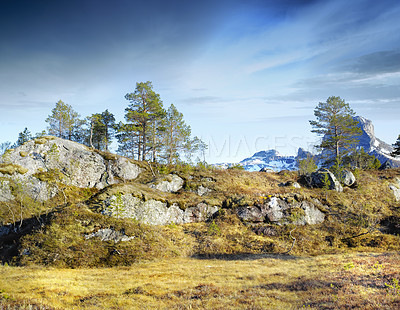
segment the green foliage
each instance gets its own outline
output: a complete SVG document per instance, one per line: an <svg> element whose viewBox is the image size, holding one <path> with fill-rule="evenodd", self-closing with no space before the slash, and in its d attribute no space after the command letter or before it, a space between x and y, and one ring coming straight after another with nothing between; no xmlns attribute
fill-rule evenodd
<svg viewBox="0 0 400 310"><path fill-rule="evenodd" d="M53 108L51 115L50 114L46 120L49 125L49 134L62 138L72 140L77 140L80 138L75 135L79 133L80 126L82 126L82 122L79 118L79 114L69 105L60 100L56 104L55 108Z"/></svg>
<svg viewBox="0 0 400 310"><path fill-rule="evenodd" d="M30 131L26 128L25 127L24 131L19 133L18 139L14 146L14 148L24 144L26 142L27 142L32 139L32 136Z"/></svg>
<svg viewBox="0 0 400 310"><path fill-rule="evenodd" d="M347 155L343 157L342 161L344 166L350 167L350 168L354 169L356 168L366 170L374 169L378 169L381 165L380 161L374 156L369 154L365 152L363 148L359 149L361 150L356 150Z"/></svg>
<svg viewBox="0 0 400 310"><path fill-rule="evenodd" d="M151 130L152 125L154 127L163 116L165 113L162 102L159 95L153 89L153 84L150 81L143 83L144 82L136 83L136 90L132 93L127 93L124 98L131 103L125 110L126 111L125 118L128 124L133 126L129 129L133 129L135 133L135 145L137 152L137 156L138 160L146 160L148 153L154 146L152 144L151 133L158 129L158 128Z"/></svg>
<svg viewBox="0 0 400 310"><path fill-rule="evenodd" d="M11 142L7 141L0 144L0 156L4 154L11 146Z"/></svg>
<svg viewBox="0 0 400 310"><path fill-rule="evenodd" d="M385 285L388 289L390 293L396 295L400 295L400 287L399 280L395 278L393 278L389 283L385 282Z"/></svg>
<svg viewBox="0 0 400 310"><path fill-rule="evenodd" d="M391 156L396 157L396 156L400 156L400 135L399 135L396 141L393 145L394 149L392 153L391 152Z"/></svg>
<svg viewBox="0 0 400 310"><path fill-rule="evenodd" d="M144 259L152 259L180 255L185 249L180 242L179 231L175 230L175 240L171 240L171 236L163 228L142 224L136 221L125 219L118 219L91 212L81 206L76 206L67 207L50 215L42 229L24 237L21 243L21 250L30 253L19 256L21 265L39 264L63 267L94 267L124 265L129 265ZM85 237L100 228L110 228L117 232L135 237L129 241L116 242L112 241L102 241L97 237L89 238Z"/></svg>
<svg viewBox="0 0 400 310"><path fill-rule="evenodd" d="M164 145L165 149L163 158L164 157L168 165L179 163L181 154L185 151L190 151L192 148L190 144L191 143L190 139L191 131L190 127L184 122L182 113L178 111L174 105L171 105L168 109L166 114L165 121Z"/></svg>
<svg viewBox="0 0 400 310"><path fill-rule="evenodd" d="M298 165L299 169L298 172L300 176L309 175L313 172L317 170L318 168L313 157L309 156L306 157L308 158L301 159L298 161Z"/></svg>
<svg viewBox="0 0 400 310"><path fill-rule="evenodd" d="M311 120L310 123L313 128L312 132L324 137L318 146L320 149L325 150L336 158L341 157L353 148L362 132L358 125L357 121L352 118L356 114L345 101L339 97L330 96L326 102L320 102L313 112L317 120Z"/></svg>
<svg viewBox="0 0 400 310"><path fill-rule="evenodd" d="M125 207L121 193L116 193L115 196L115 198L113 202L113 214L115 214L117 218L121 218L123 215L125 211Z"/></svg>
<svg viewBox="0 0 400 310"><path fill-rule="evenodd" d="M237 170L241 170L243 171L245 170L243 166L244 165L242 165L238 163L236 164L234 164L227 169Z"/></svg>
<svg viewBox="0 0 400 310"><path fill-rule="evenodd" d="M330 171L333 173L340 183L343 183L343 174L345 169L343 166L343 164L341 158L340 159L339 157L335 159L334 164L330 167ZM326 175L327 177L327 174Z"/></svg>
<svg viewBox="0 0 400 310"><path fill-rule="evenodd" d="M131 103L125 110L126 112L125 117L126 123L121 122L115 126L116 130L116 134L119 144L118 152L123 155L143 161L148 160L155 162L160 162L167 163L168 165L181 163L183 154L190 163L194 153L198 153L205 159L205 150L207 147L203 141L197 137L191 138L191 128L184 122L183 115L173 104L165 111L159 95L153 89L152 83L148 81L145 83L141 82L136 84L135 92L126 94L125 98Z"/></svg>
<svg viewBox="0 0 400 310"><path fill-rule="evenodd" d="M209 223L207 229L207 233L210 235L220 235L221 233L221 231L219 227L216 223L214 219L213 221Z"/></svg>
<svg viewBox="0 0 400 310"><path fill-rule="evenodd" d="M86 141L87 145L94 148L94 147L99 150L104 150L108 151L108 148L111 143L116 129L115 118L113 114L108 111L108 109L103 112L94 114L86 118L86 123L88 127Z"/></svg>

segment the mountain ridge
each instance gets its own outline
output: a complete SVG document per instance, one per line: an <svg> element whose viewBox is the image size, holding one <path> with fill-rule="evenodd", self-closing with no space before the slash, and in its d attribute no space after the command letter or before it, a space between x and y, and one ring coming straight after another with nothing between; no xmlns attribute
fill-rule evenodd
<svg viewBox="0 0 400 310"><path fill-rule="evenodd" d="M315 157L318 165L322 165L322 153L315 155L301 148L299 148L296 156L288 156L282 155L274 149L265 150L259 151L249 157L244 159L236 164L228 163L216 164L217 167L228 168L237 165L241 165L246 171L253 171L268 170L277 172L283 170L298 170L298 160L311 156ZM400 167L400 160L389 155L393 151L393 147L389 144L376 137L372 121L360 116L355 116L354 119L358 122L358 126L362 131L358 144L354 147L358 150L364 149L365 152L376 157L382 163L394 167Z"/></svg>

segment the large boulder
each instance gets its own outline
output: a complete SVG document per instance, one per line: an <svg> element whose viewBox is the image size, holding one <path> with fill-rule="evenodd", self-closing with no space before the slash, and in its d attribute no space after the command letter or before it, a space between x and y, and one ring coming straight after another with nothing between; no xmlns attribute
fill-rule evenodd
<svg viewBox="0 0 400 310"><path fill-rule="evenodd" d="M315 202L305 201L297 202L297 201L290 203L283 199L278 197L273 197L266 203L253 206L244 206L237 208L237 214L240 219L246 222L271 222L279 225L291 223L298 225L312 225L322 223L325 218L324 212L323 214L316 205L321 205L319 201Z"/></svg>
<svg viewBox="0 0 400 310"><path fill-rule="evenodd" d="M146 201L131 194L124 194L122 195L113 195L108 199L103 202L104 204L103 214L121 218L131 218L150 225L166 225L172 223L179 224L205 221L212 217L219 209L217 206L208 206L207 204L201 203L195 206L183 210L176 204L169 205L165 202L152 199Z"/></svg>
<svg viewBox="0 0 400 310"><path fill-rule="evenodd" d="M82 188L96 188L101 189L111 184L134 179L141 173L142 169L131 160L115 155L100 152L78 143L50 136L29 141L14 149L7 150L5 154L0 158L0 201L6 201L14 198L11 192L10 185L14 188L19 186L25 187L25 194L35 200L46 201L57 193L57 188L54 181Z"/></svg>
<svg viewBox="0 0 400 310"><path fill-rule="evenodd" d="M327 169L322 168L315 172L311 173L311 176L309 180L309 185L312 187L323 188L327 188L331 190L334 190L338 192L342 192L344 190L343 189L340 183L336 178L332 172Z"/></svg>
<svg viewBox="0 0 400 310"><path fill-rule="evenodd" d="M255 206L242 206L237 208L236 212L239 218L244 221L247 222L263 222L265 219L265 215L259 207Z"/></svg>
<svg viewBox="0 0 400 310"><path fill-rule="evenodd" d="M176 203L167 201L174 195L169 193L165 193L148 187L147 185L137 184L121 184L108 187L104 189L92 197L86 202L90 209L101 213L107 215L119 218L131 218L147 224L156 225L166 225L172 223L179 224L206 221L212 217L220 208L216 206L211 206L205 203L198 203L183 209Z"/></svg>
<svg viewBox="0 0 400 310"><path fill-rule="evenodd" d="M341 177L342 183L346 186L350 187L355 185L356 183L356 179L353 173L350 171L346 169L344 170L343 171Z"/></svg>
<svg viewBox="0 0 400 310"><path fill-rule="evenodd" d="M178 176L174 174L170 174L161 179L157 180L149 185L150 188L153 188L163 192L176 192L180 190L183 186L184 184L184 180Z"/></svg>

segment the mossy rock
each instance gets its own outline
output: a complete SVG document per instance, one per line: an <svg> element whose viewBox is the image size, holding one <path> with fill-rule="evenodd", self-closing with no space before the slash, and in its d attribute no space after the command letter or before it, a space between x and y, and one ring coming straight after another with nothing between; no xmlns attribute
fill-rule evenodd
<svg viewBox="0 0 400 310"><path fill-rule="evenodd" d="M20 174L24 174L28 172L30 170L26 168L16 164L0 164L0 173L8 175L12 175L16 173Z"/></svg>
<svg viewBox="0 0 400 310"><path fill-rule="evenodd" d="M104 158L106 160L116 160L118 157L118 155L108 152L99 150L97 149L92 149L93 151L94 152L98 154Z"/></svg>
<svg viewBox="0 0 400 310"><path fill-rule="evenodd" d="M65 176L58 170L54 170L44 171L43 170L33 175L35 177L41 181L47 182L56 181L62 180Z"/></svg>
<svg viewBox="0 0 400 310"><path fill-rule="evenodd" d="M39 139L35 139L34 142L36 144L44 144L48 141L44 138L37 138Z"/></svg>
<svg viewBox="0 0 400 310"><path fill-rule="evenodd" d="M37 144L44 144L48 142L49 141L56 139L54 136L43 136L45 137L38 138L34 140L34 143Z"/></svg>

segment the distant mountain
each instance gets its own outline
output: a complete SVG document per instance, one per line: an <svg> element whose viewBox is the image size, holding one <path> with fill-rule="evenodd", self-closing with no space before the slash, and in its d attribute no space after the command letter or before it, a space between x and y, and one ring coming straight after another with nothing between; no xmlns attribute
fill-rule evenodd
<svg viewBox="0 0 400 310"><path fill-rule="evenodd" d="M244 168L245 170L250 171L260 171L262 168L276 171L285 170L295 170L296 166L296 161L294 156L283 156L275 150L268 150L266 151L261 151L256 153L252 156L241 161L240 163Z"/></svg>
<svg viewBox="0 0 400 310"><path fill-rule="evenodd" d="M400 167L400 159L396 159L390 156L390 154L393 150L392 146L381 140L376 137L374 131L374 127L371 121L361 116L357 116L353 118L359 122L359 126L363 132L361 136L357 147L358 149L363 148L365 152L378 158L382 164L388 161L394 167Z"/></svg>
<svg viewBox="0 0 400 310"><path fill-rule="evenodd" d="M238 162L248 171L260 171L261 169L274 171L289 170L297 170L298 166L297 163L299 159L303 159L313 155L300 147L296 156L283 156L273 149L272 150L260 151L250 157ZM362 134L356 148L359 149L363 148L365 152L378 158L383 165L387 161L392 167L400 167L400 159L396 159L390 156L390 154L393 150L392 146L384 142L376 137L374 131L374 127L371 121L361 116L357 116L353 118L357 120L362 131ZM228 168L233 166L236 164L228 163L224 163L214 165L220 168ZM317 155L315 157L317 164L322 165L321 158L324 156Z"/></svg>

